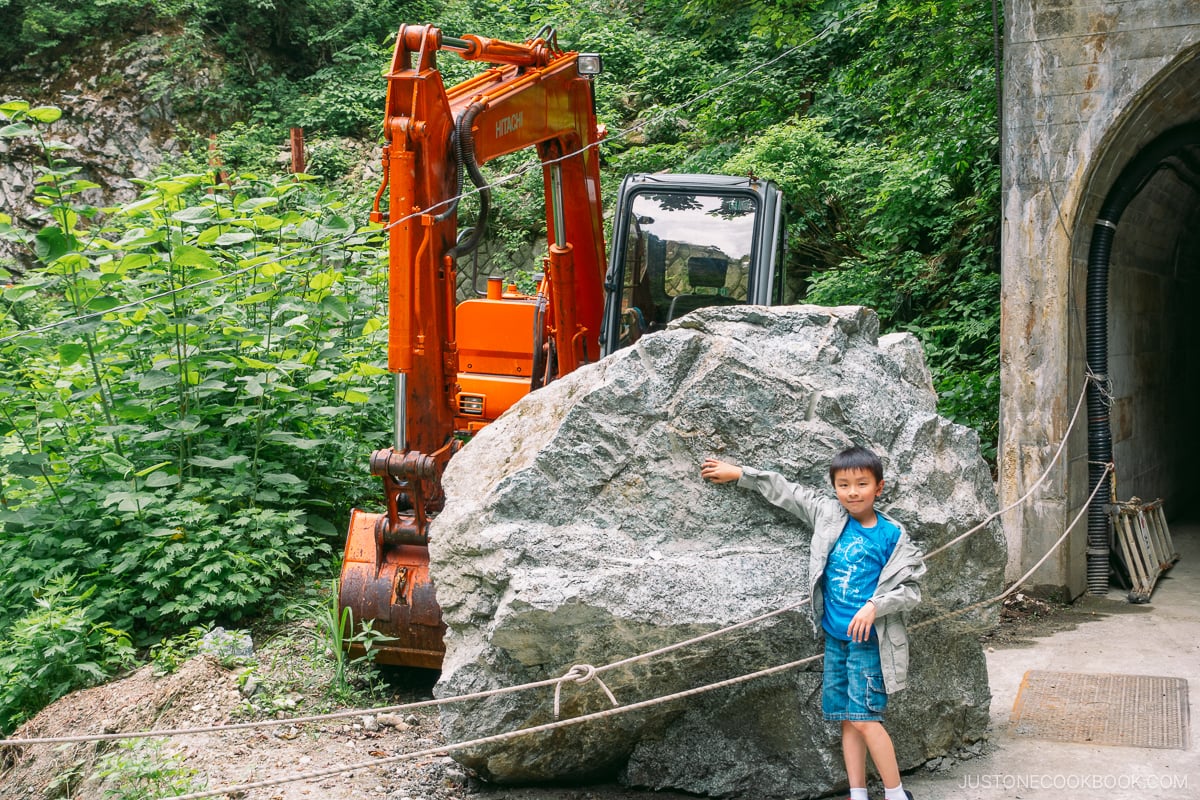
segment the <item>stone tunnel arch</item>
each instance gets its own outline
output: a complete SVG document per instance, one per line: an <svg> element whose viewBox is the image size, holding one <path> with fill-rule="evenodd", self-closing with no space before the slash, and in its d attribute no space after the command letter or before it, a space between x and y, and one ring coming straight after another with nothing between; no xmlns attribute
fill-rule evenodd
<svg viewBox="0 0 1200 800"><path fill-rule="evenodd" d="M1200 479L1200 418L1192 411L1200 394L1200 349L1192 322L1200 318L1200 124L1200 44L1179 54L1134 96L1101 141L1087 172L1085 192L1071 230L1071 320L1068 336L1072 372L1070 394L1082 391L1089 351L1095 359L1097 341L1093 332L1091 352L1087 324L1089 273L1093 292L1107 284L1105 295L1092 298L1092 328L1107 332L1106 371L1111 391L1106 422L1093 408L1089 429L1076 438L1073 463L1069 479L1072 497L1087 496L1099 476L1092 460L1107 448L1116 469L1116 493L1119 499L1163 497L1167 511L1177 515L1189 509L1193 487ZM1088 260L1099 216L1117 216L1107 259L1107 275L1097 275L1095 252ZM1107 579L1107 556L1090 558L1089 582L1101 590ZM1097 506L1091 510L1090 537L1104 545L1104 512ZM1097 308L1106 318L1095 319Z"/></svg>
<svg viewBox="0 0 1200 800"><path fill-rule="evenodd" d="M1089 550L1099 550L1079 515L1089 512L1089 413L1074 414L1086 381L1088 256L1099 211L1130 164L1140 162L1158 137L1189 122L1200 122L1200 5L1193 0L1111 0L1102 4L1013 0L1005 4L1000 367L1001 384L998 483L1009 555L1006 577L1075 597L1089 589L1085 565ZM1177 515L1190 501L1189 484L1200 476L1189 455L1200 443L1184 403L1196 389L1188 328L1200 266L1200 194L1191 150L1151 176L1126 206L1117 228L1095 237L1098 246L1112 238L1105 290L1103 314L1113 362L1106 364L1117 397L1111 413L1119 496L1163 497ZM1064 436L1066 465L1059 461Z"/></svg>

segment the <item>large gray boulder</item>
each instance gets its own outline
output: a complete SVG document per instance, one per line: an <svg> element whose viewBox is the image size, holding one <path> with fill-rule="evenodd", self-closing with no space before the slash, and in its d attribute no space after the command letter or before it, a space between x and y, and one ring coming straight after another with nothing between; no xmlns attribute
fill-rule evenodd
<svg viewBox="0 0 1200 800"><path fill-rule="evenodd" d="M878 319L868 308L706 308L529 396L477 436L453 460L445 475L446 507L432 528L431 566L449 632L439 695L455 695L560 676L575 664L603 665L779 608L805 596L810 531L750 490L704 483L697 473L705 455L770 468L815 486L826 486L831 455L851 444L869 445L884 457L887 484L882 503L928 552L981 521L996 507L994 489L974 432L939 417L918 341L907 335L878 336ZM814 797L844 784L837 725L821 720L819 659L806 667L652 708L455 753L457 759L490 780L509 784L616 777L632 785L722 797ZM909 689L892 696L887 721L903 769L982 737L988 718L989 693L985 661L975 633L996 624L995 608L913 630ZM806 606L744 630L600 675L622 704L677 692L822 652ZM1000 591L1006 549L997 523L929 562L924 603L912 623ZM449 706L441 715L446 741L461 741L552 721L553 689L542 689ZM562 688L563 719L611 707L601 688L593 683Z"/></svg>

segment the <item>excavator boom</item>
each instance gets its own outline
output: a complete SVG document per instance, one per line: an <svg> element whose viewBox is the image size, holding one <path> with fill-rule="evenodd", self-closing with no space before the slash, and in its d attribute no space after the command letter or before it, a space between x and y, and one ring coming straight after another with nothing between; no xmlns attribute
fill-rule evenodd
<svg viewBox="0 0 1200 800"><path fill-rule="evenodd" d="M383 176L371 220L387 224L389 247L388 370L396 375L394 445L371 454L370 469L384 484L385 512L352 511L342 568L339 604L351 610L354 624L373 619L374 630L393 638L372 645L377 662L439 669L445 629L429 572L429 524L444 505L440 476L462 442L531 391L702 305L776 302L782 291L782 208L777 188L765 180L711 176L629 176L617 204L612 262L606 262L597 145L606 133L595 117L592 80L600 57L560 50L552 31L520 44L476 36L448 37L435 27L406 25L400 29L387 79ZM458 259L475 249L484 237L492 195L479 167L494 158L534 148L542 165L548 248L536 294L526 295L490 277L485 295L459 301ZM445 87L436 60L445 53L487 65L481 72L450 88ZM474 195L478 211L473 228L460 232L458 213L462 197ZM346 630L352 653L361 649Z"/></svg>

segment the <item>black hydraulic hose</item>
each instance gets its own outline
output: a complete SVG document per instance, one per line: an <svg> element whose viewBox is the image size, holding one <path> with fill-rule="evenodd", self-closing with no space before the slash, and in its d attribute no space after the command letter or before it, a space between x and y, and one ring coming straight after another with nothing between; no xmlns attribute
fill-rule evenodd
<svg viewBox="0 0 1200 800"><path fill-rule="evenodd" d="M1167 160L1189 146L1200 145L1200 123L1191 123L1170 130L1151 142L1122 171L1110 190L1094 223L1089 251L1086 298L1086 359L1089 372L1087 389L1088 423L1089 495L1095 492L1089 508L1086 569L1089 594L1102 595L1107 593L1109 560L1109 532L1106 506L1110 499L1112 477L1104 468L1113 461L1111 425L1108 401L1108 275L1113 243L1120 218L1129 204ZM1104 485L1096 492L1097 486L1102 480Z"/></svg>
<svg viewBox="0 0 1200 800"><path fill-rule="evenodd" d="M479 206L478 218L468 237L449 250L447 255L455 259L474 251L481 243L488 223L491 196L486 179L480 170L475 157L475 148L472 127L474 120L484 109L483 105L475 102L457 120L457 135L458 161L466 170L472 182L478 188Z"/></svg>
<svg viewBox="0 0 1200 800"><path fill-rule="evenodd" d="M456 212L461 196L464 172L464 161L458 145L458 138L457 125L451 134L450 145L456 165L456 180L453 199L444 210L434 216L434 221L438 223L443 222Z"/></svg>

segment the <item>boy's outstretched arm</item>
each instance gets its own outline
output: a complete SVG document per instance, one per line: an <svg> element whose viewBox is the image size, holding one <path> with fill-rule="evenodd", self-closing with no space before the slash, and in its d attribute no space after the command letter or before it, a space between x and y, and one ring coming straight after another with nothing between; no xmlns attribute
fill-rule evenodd
<svg viewBox="0 0 1200 800"><path fill-rule="evenodd" d="M737 481L742 477L743 472L741 467L712 458L706 458L702 463L700 474L702 478L717 483L725 483Z"/></svg>

